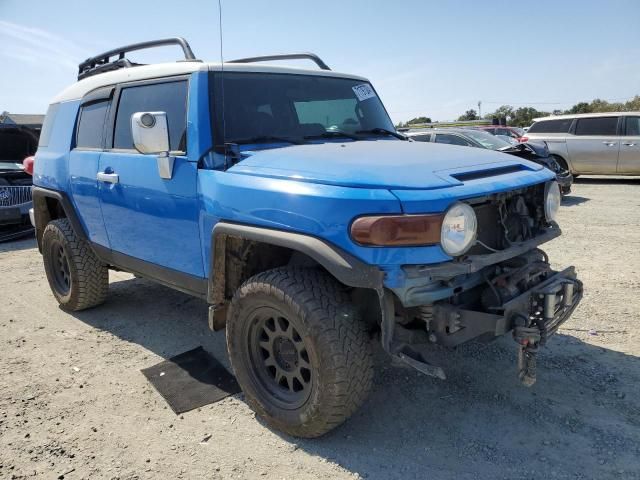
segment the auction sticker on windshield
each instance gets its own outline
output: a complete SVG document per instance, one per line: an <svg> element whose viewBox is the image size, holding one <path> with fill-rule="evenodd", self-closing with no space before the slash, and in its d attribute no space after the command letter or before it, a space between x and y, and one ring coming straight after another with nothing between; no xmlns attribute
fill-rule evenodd
<svg viewBox="0 0 640 480"><path fill-rule="evenodd" d="M359 101L362 101L371 98L376 97L376 95L372 88L369 84L361 84L352 87L355 94Z"/></svg>

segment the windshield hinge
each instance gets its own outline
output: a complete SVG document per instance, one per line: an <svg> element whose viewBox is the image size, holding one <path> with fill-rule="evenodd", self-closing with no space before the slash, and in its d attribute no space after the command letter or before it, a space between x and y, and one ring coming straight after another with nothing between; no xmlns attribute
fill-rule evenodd
<svg viewBox="0 0 640 480"><path fill-rule="evenodd" d="M228 162L228 158L231 158L232 165L241 159L241 153L239 145L236 143L224 143L224 170L227 170L229 167Z"/></svg>

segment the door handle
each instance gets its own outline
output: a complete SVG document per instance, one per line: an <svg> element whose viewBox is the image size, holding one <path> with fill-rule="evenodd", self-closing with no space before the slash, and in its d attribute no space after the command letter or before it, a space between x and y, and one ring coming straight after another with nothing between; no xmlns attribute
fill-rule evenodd
<svg viewBox="0 0 640 480"><path fill-rule="evenodd" d="M622 144L626 146L630 146L632 147L636 145L637 144L633 143L626 142Z"/></svg>
<svg viewBox="0 0 640 480"><path fill-rule="evenodd" d="M616 146L617 144L617 142L609 141L603 141L602 143L609 147Z"/></svg>
<svg viewBox="0 0 640 480"><path fill-rule="evenodd" d="M112 173L98 172L96 177L98 181L104 182L107 183L115 184L119 183L119 175L115 173Z"/></svg>

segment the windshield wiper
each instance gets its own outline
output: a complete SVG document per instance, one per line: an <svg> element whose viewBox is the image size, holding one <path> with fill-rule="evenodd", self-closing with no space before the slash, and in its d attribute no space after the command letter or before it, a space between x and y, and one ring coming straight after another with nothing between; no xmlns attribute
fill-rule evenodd
<svg viewBox="0 0 640 480"><path fill-rule="evenodd" d="M264 135L260 135L262 136L257 136L246 138L232 140L228 143L242 144L246 144L276 142L283 142L290 143L296 145L300 145L306 143L300 139L289 137L280 136Z"/></svg>
<svg viewBox="0 0 640 480"><path fill-rule="evenodd" d="M360 134L372 134L381 135L392 136L401 140L409 140L406 136L400 133L382 128L377 127L372 129L366 130L360 130L355 133Z"/></svg>
<svg viewBox="0 0 640 480"><path fill-rule="evenodd" d="M359 136L340 130L330 130L320 134L303 136L306 139L324 138L345 137L354 140L360 140Z"/></svg>

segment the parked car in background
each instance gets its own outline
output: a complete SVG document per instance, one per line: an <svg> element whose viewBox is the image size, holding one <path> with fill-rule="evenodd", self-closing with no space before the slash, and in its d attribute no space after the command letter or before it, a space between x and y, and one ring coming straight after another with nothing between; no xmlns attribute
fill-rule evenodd
<svg viewBox="0 0 640 480"><path fill-rule="evenodd" d="M29 218L29 211L32 205L32 176L23 168L23 160L36 152L41 124L43 116L27 115L12 115L5 112L0 117L0 241L7 241L33 233L33 228ZM29 122L35 119L35 123L17 124L21 120Z"/></svg>
<svg viewBox="0 0 640 480"><path fill-rule="evenodd" d="M524 135L525 131L521 128L517 127L503 126L491 125L493 126L480 126L476 128L487 132L494 135L502 135L507 136L513 138L517 141L521 141L521 139Z"/></svg>
<svg viewBox="0 0 640 480"><path fill-rule="evenodd" d="M583 174L612 175L640 175L640 112L613 112L585 114L552 116L535 119L526 136L529 141L545 141L551 153L562 167L571 171L574 175Z"/></svg>
<svg viewBox="0 0 640 480"><path fill-rule="evenodd" d="M444 129L432 129L423 131L405 132L407 136L415 141L430 142L489 149L518 156L542 165L554 172L563 195L570 193L573 180L572 174L558 163L550 154L544 143L537 144L531 143L512 142L501 139L499 135L493 135L482 130L465 128L448 128Z"/></svg>
<svg viewBox="0 0 640 480"><path fill-rule="evenodd" d="M510 144L510 145L514 145L518 143L519 143L518 140L510 136L502 135L494 135L498 138Z"/></svg>

